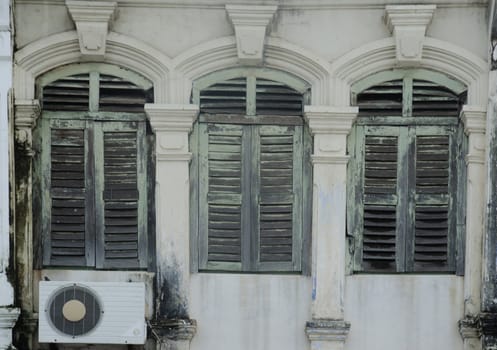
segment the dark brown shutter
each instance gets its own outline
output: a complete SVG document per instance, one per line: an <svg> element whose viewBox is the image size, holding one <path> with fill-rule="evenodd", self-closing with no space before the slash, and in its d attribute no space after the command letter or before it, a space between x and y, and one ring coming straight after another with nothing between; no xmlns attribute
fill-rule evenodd
<svg viewBox="0 0 497 350"><path fill-rule="evenodd" d="M359 107L359 115L376 116L401 116L403 108L403 80L396 80L382 83L369 88L361 92L357 97L357 104Z"/></svg>
<svg viewBox="0 0 497 350"><path fill-rule="evenodd" d="M205 143L201 144L200 152L206 164L206 172L207 179L201 180L204 184L201 188L201 208L204 207L200 219L201 230L206 231L207 243L207 255L205 259L209 264L224 263L241 263L242 227L242 140L243 133L241 126L214 124L204 125L204 137ZM225 268L230 268L225 264ZM223 268L222 264L218 266Z"/></svg>
<svg viewBox="0 0 497 350"><path fill-rule="evenodd" d="M450 166L449 135L436 135L434 136L416 136L416 190L415 211L414 270L443 270L449 266L449 192Z"/></svg>
<svg viewBox="0 0 497 350"><path fill-rule="evenodd" d="M73 129L53 128L51 132L50 173L51 184L50 191L51 209L50 228L50 245L49 264L53 265L80 266L86 264L85 224L86 218L86 209L92 204L88 202L85 181L86 177L85 146L86 129Z"/></svg>
<svg viewBox="0 0 497 350"><path fill-rule="evenodd" d="M413 87L412 110L413 116L452 117L458 117L462 103L461 97L455 94L447 88L431 82L420 80L413 80Z"/></svg>
<svg viewBox="0 0 497 350"><path fill-rule="evenodd" d="M364 191L363 228L363 262L366 270L396 270L396 264L397 192L398 138L394 136L379 136L367 135L365 139L364 168Z"/></svg>
<svg viewBox="0 0 497 350"><path fill-rule="evenodd" d="M42 106L44 110L57 111L87 111L89 107L89 73L84 74L80 74L67 77L57 80L43 87Z"/></svg>
<svg viewBox="0 0 497 350"><path fill-rule="evenodd" d="M260 169L259 178L260 185L258 205L259 211L259 262L292 262L293 240L294 198L294 157L295 127L260 126L258 142L260 148L259 165Z"/></svg>
<svg viewBox="0 0 497 350"><path fill-rule="evenodd" d="M134 130L129 129L109 131L109 123L103 133L103 140L104 154L103 159L104 189L103 193L104 211L104 258L106 267L139 267L139 205L140 197L138 187L138 168L137 164L138 154L138 147L136 123L126 123L127 126L135 125Z"/></svg>
<svg viewBox="0 0 497 350"><path fill-rule="evenodd" d="M151 100L150 92L149 92L138 86L137 86L130 82L115 76L100 74L99 111L122 112L143 112L145 103Z"/></svg>
<svg viewBox="0 0 497 350"><path fill-rule="evenodd" d="M246 115L246 97L247 91L246 82L246 78L237 78L217 83L206 88L200 92L200 113L217 114L237 114Z"/></svg>
<svg viewBox="0 0 497 350"><path fill-rule="evenodd" d="M257 115L296 115L301 116L303 113L303 94L289 87L282 83L258 78L256 81L256 107Z"/></svg>

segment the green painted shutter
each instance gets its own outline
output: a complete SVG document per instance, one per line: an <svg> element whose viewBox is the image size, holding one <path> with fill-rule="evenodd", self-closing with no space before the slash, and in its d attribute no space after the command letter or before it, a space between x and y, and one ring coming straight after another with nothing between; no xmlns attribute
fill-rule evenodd
<svg viewBox="0 0 497 350"><path fill-rule="evenodd" d="M398 260L402 258L398 254L399 246L403 244L399 238L399 227L398 223L399 207L398 181L400 168L399 163L399 128L389 127L376 128L370 127L365 129L365 134L361 143L364 160L363 164L362 205L362 261L364 270L372 270L395 271Z"/></svg>
<svg viewBox="0 0 497 350"><path fill-rule="evenodd" d="M300 269L302 217L302 126L259 126L254 134L256 138L254 143L256 148L253 169L253 198L256 209L256 215L252 221L258 234L256 238L257 260L258 270L268 270L291 271Z"/></svg>
<svg viewBox="0 0 497 350"><path fill-rule="evenodd" d="M97 243L97 267L114 268L120 267L133 268L146 267L147 263L146 255L147 249L147 214L146 183L147 171L145 159L145 122L105 122L96 124L95 141L96 149L102 150L96 155L96 184L97 230L98 234Z"/></svg>
<svg viewBox="0 0 497 350"><path fill-rule="evenodd" d="M93 204L91 199L92 183L87 179L91 179L91 150L89 145L90 133L84 121L51 121L51 123L45 122L45 126L49 125L49 130L45 130L45 141L43 145L43 158L47 160L44 164L50 166L44 169L44 177L50 176L45 181L46 187L44 203L49 204L43 207L43 215L49 220L45 220L43 232L50 232L45 242L46 246L44 260L44 265L75 266L84 266L92 263L92 254L93 248L91 223L93 215Z"/></svg>
<svg viewBox="0 0 497 350"><path fill-rule="evenodd" d="M242 211L246 210L246 204L242 203L242 187L246 185L242 178L246 171L243 165L242 147L245 140L243 127L238 125L206 124L200 124L199 165L200 178L199 199L200 259L200 268L208 268L232 270L240 270L242 262L242 223Z"/></svg>
<svg viewBox="0 0 497 350"><path fill-rule="evenodd" d="M414 248L413 257L414 271L433 271L455 270L455 256L454 252L456 227L455 216L449 214L456 212L451 208L455 205L456 179L455 143L448 131L441 128L427 128L417 127L416 134L415 195L414 206Z"/></svg>

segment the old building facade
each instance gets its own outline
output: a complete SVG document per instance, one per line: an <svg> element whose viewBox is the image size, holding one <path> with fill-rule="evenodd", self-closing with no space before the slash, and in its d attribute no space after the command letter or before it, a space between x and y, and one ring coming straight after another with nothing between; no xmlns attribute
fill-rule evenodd
<svg viewBox="0 0 497 350"><path fill-rule="evenodd" d="M494 1L443 0L433 1L314 0L310 1L127 0L117 1L49 0L14 0L12 6L14 52L11 56L8 0L0 12L2 36L0 66L13 81L2 82L0 133L4 174L0 173L0 195L11 204L10 214L0 210L2 262L0 273L1 296L12 295L6 272L9 260L15 268L9 277L15 287L15 299L0 300L0 317L7 314L10 324L0 328L10 335L19 308L21 312L12 340L17 349L328 349L332 350L385 349L492 349L496 347L495 188L496 126L493 42ZM127 322L134 309L145 322L128 333L99 336L112 316Z"/></svg>

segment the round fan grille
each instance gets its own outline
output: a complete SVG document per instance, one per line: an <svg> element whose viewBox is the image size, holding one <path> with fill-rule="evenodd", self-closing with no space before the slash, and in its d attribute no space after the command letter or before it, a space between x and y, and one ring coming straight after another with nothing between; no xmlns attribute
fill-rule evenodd
<svg viewBox="0 0 497 350"><path fill-rule="evenodd" d="M66 335L73 337L84 335L94 329L100 321L103 311L101 304L93 291L86 287L75 284L73 285L64 287L56 291L48 303L46 312L51 323L56 329Z"/></svg>

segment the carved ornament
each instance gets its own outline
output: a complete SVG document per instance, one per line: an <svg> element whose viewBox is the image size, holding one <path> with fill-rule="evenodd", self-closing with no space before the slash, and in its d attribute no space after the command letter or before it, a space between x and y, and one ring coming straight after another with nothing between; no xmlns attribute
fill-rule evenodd
<svg viewBox="0 0 497 350"><path fill-rule="evenodd" d="M109 25L113 19L117 6L117 2L105 1L88 1L66 0L66 5L72 18L75 22L78 35L81 53L84 56L97 59L102 59L105 54L107 35L109 29Z"/></svg>
<svg viewBox="0 0 497 350"><path fill-rule="evenodd" d="M252 65L260 65L263 61L264 44L268 25L272 20L278 6L231 5L226 5L226 10L231 21L234 27L236 39L238 57L241 64Z"/></svg>

